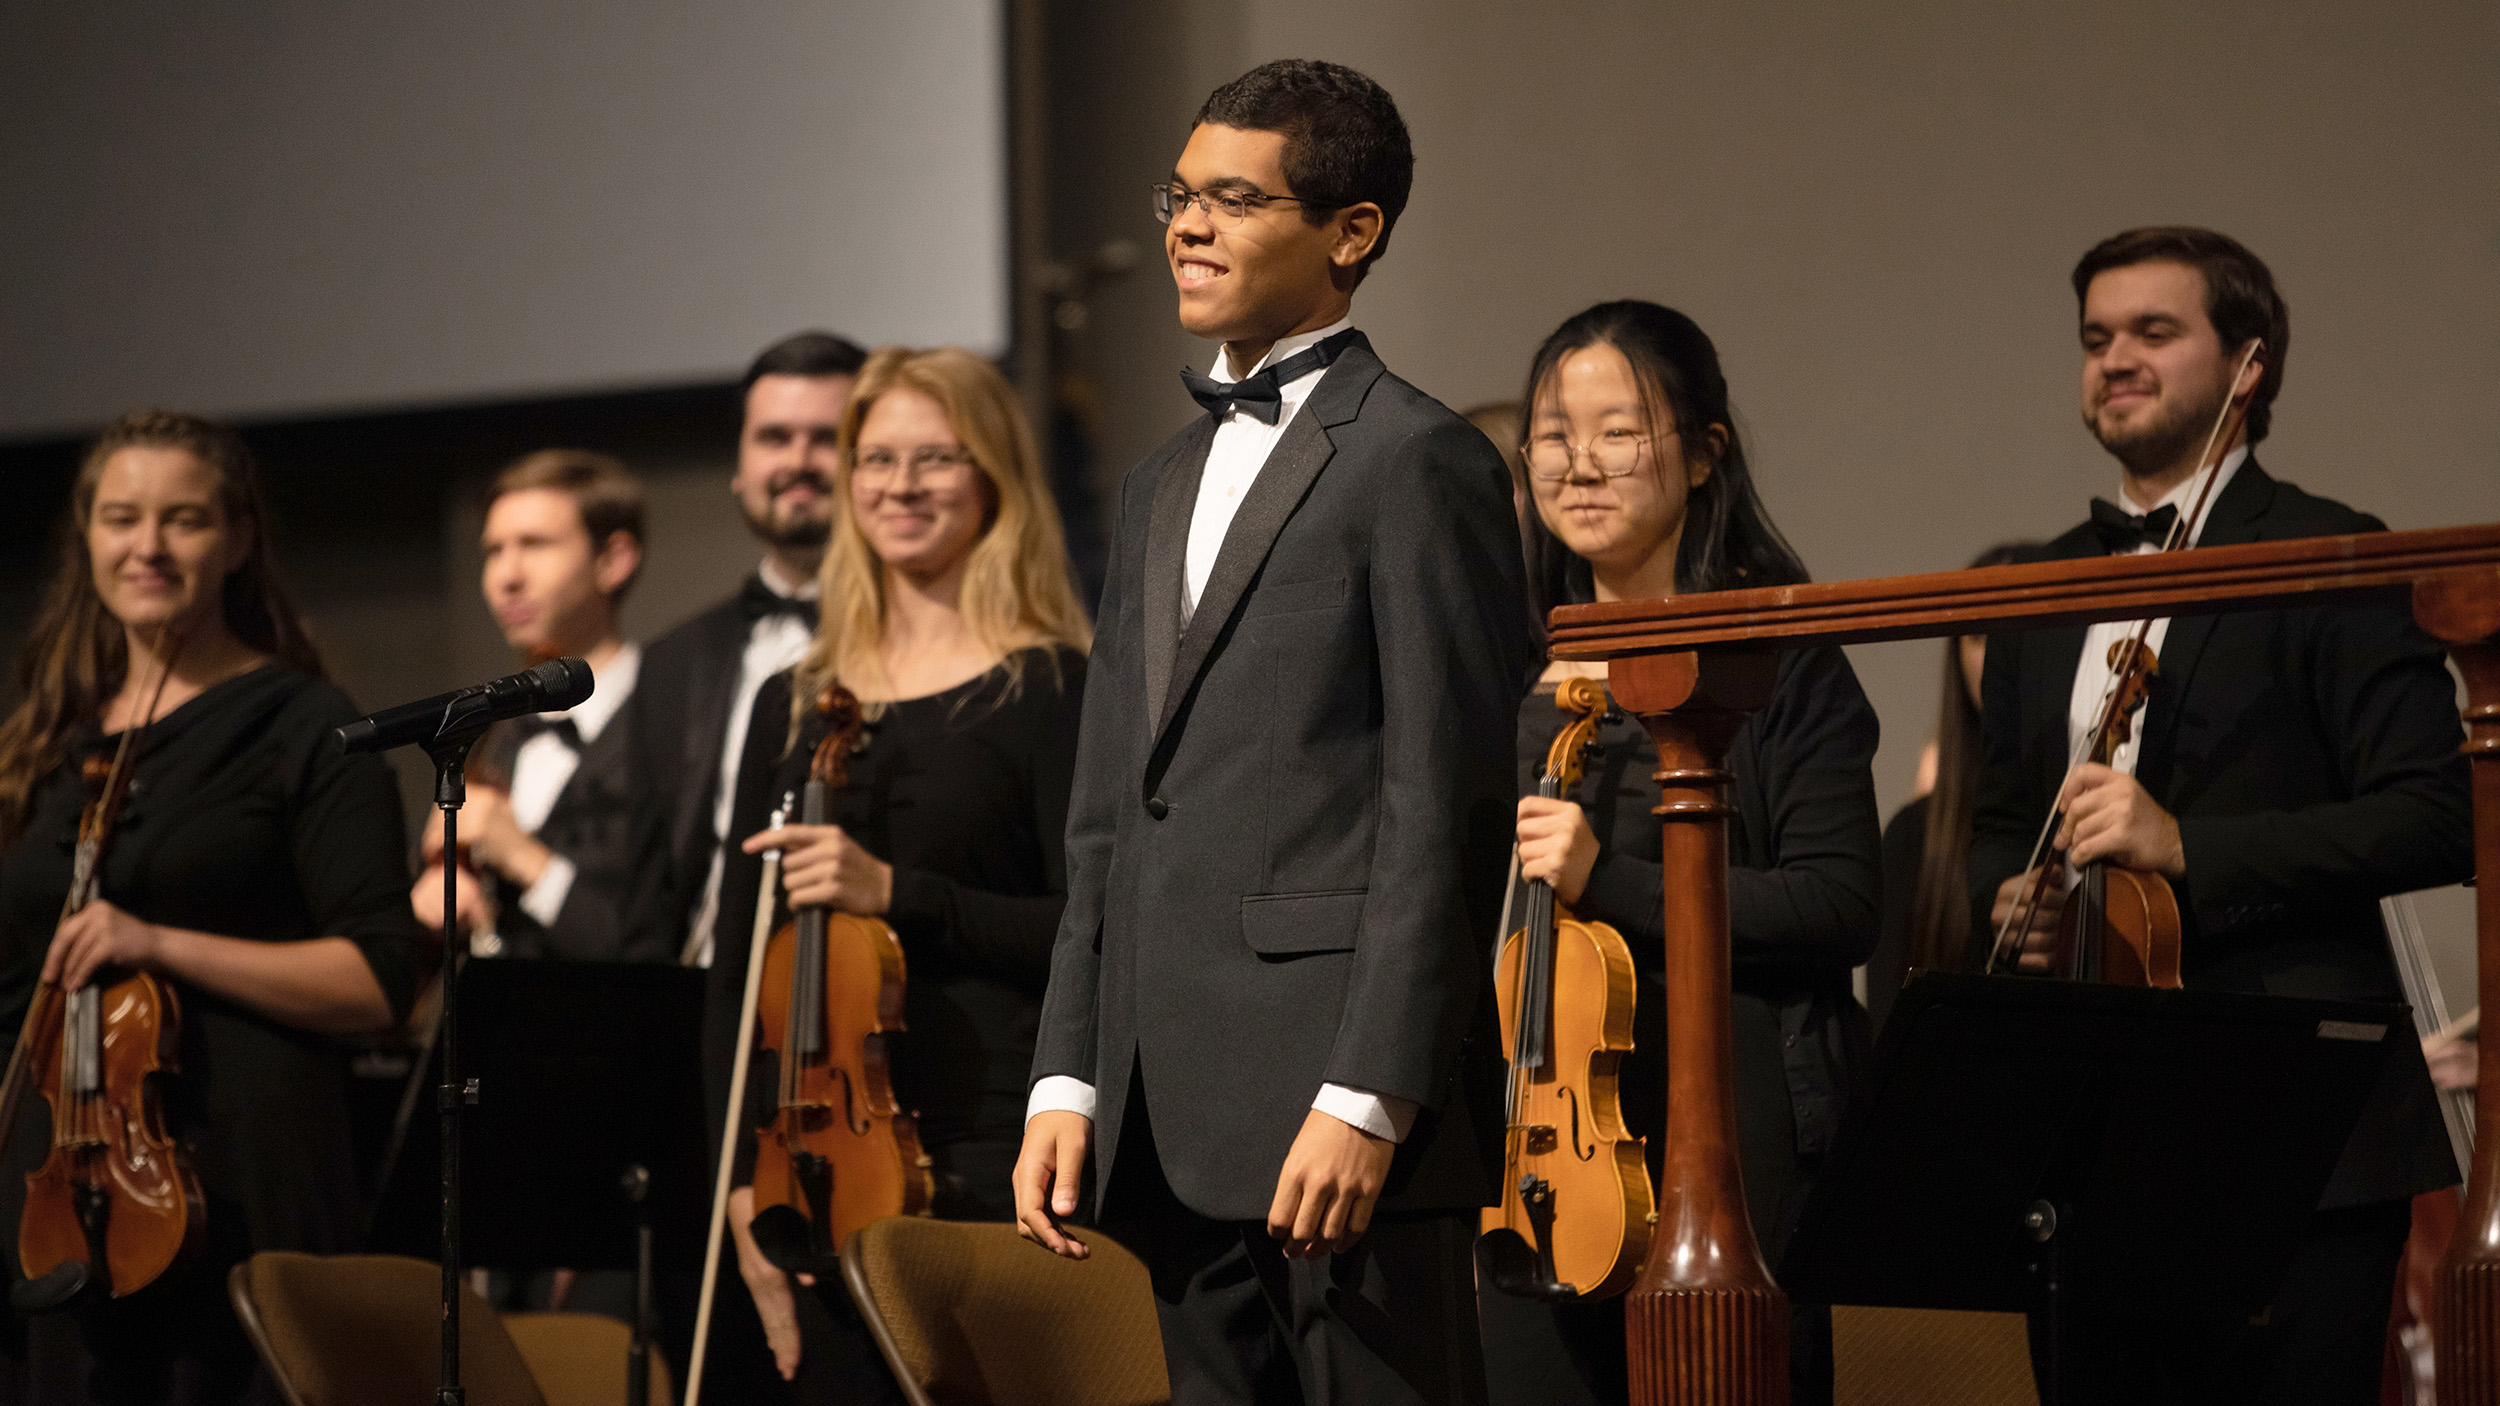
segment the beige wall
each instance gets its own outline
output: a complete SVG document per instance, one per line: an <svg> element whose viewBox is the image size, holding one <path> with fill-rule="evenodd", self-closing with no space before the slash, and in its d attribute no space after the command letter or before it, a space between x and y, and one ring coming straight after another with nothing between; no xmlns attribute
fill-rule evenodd
<svg viewBox="0 0 2500 1406"><path fill-rule="evenodd" d="M1270 57L1327 57L1374 74L1400 101L1419 152L1415 196L1388 256L1357 298L1357 317L1395 370L1452 405L1515 396L1534 343L1570 312L1607 297L1643 296L1684 308L1718 340L1765 497L1820 579L1954 567L1995 539L2062 531L2116 475L2077 422L2070 265L2095 239L2133 224L2188 221L2233 232L2271 262L2294 313L2288 380L2263 459L2278 474L2409 527L2500 520L2500 24L2492 6L2454 3L2381 10L2312 4L1801 6L1259 0L1103 1L1059 21L1062 240L1157 236L1138 187L1169 168L1196 104L1213 84ZM1174 327L1168 281L1153 263L1101 296L1076 352L1107 394L1105 471L1115 474L1192 412L1171 368L1207 353ZM1876 779L1887 809L1901 801L1936 704L1934 644L1852 651L1887 726Z"/></svg>

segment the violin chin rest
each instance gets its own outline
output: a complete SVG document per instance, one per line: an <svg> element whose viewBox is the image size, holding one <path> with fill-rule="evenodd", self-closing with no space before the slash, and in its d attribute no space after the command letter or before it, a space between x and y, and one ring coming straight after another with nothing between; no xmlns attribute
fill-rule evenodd
<svg viewBox="0 0 2500 1406"><path fill-rule="evenodd" d="M813 1250L814 1228L806 1216L790 1205L767 1206L750 1222L750 1233L759 1251L766 1260L788 1273L808 1273L823 1276L840 1274L839 1254L819 1254Z"/></svg>
<svg viewBox="0 0 2500 1406"><path fill-rule="evenodd" d="M1534 1248L1516 1231L1505 1227L1486 1232L1476 1241L1475 1254L1481 1281L1515 1297L1545 1301L1574 1301L1581 1296L1574 1285L1555 1282L1547 1277Z"/></svg>
<svg viewBox="0 0 2500 1406"><path fill-rule="evenodd" d="M11 1307L20 1313L31 1314L54 1312L71 1307L85 1295L91 1275L84 1261L70 1260L61 1263L40 1278L22 1281L13 1286L8 1294Z"/></svg>

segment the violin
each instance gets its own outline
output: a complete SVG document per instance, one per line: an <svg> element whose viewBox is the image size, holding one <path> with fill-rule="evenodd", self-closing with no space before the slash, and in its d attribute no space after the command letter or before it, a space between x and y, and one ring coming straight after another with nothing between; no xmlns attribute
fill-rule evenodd
<svg viewBox="0 0 2500 1406"><path fill-rule="evenodd" d="M1504 939L1496 963L1496 991L1508 1070L1502 1200L1482 1213L1479 1257L1489 1282L1514 1295L1551 1300L1595 1299L1628 1289L1647 1254L1657 1217L1643 1141L1625 1129L1618 1096L1618 1070L1623 1055L1632 1049L1637 977L1629 946L1611 925L1572 918L1545 880L1528 885L1524 924ZM1609 700L1596 681L1575 676L1559 684L1555 704L1573 717L1550 745L1539 795L1558 799L1576 786Z"/></svg>
<svg viewBox="0 0 2500 1406"><path fill-rule="evenodd" d="M2094 860L2079 866L2075 888L2062 915L2051 966L2067 979L2179 990L2183 925L2174 890L2161 873ZM2083 763L2108 766L2134 735L2135 720L2145 707L2159 661L2147 643L2153 621L2138 621L2129 636L2114 643L2106 658L2112 676L2096 712L2096 722L2067 778ZM2013 971L2051 872L2040 860L2066 818L2063 808L2054 808L2034 846L2027 882L1992 945L1989 971ZM2235 440L2250 402L2236 395L2227 398L2200 456L2198 472L2208 474L2188 509L2175 520L2162 551L2185 550L2218 481L2216 449ZM2238 361L2230 384L2236 389L2263 349L2263 342L2252 342Z"/></svg>
<svg viewBox="0 0 2500 1406"><path fill-rule="evenodd" d="M19 1230L19 1258L25 1281L11 1290L11 1303L22 1312L45 1312L137 1293L201 1246L205 1235L205 1202L187 1150L166 1130L162 1084L177 1071L181 1010L175 989L149 973L107 969L73 992L50 980L39 984L0 1089L0 1129L13 1129L27 1091L41 1086L51 1107L52 1137L46 1161L29 1176ZM89 797L82 812L62 922L99 898L103 863L127 795L141 740L171 671L169 657L145 713L125 731L112 760L90 756L81 772Z"/></svg>
<svg viewBox="0 0 2500 1406"><path fill-rule="evenodd" d="M843 1240L873 1219L926 1213L932 1194L931 1162L920 1147L914 1118L898 1106L889 1079L888 1036L904 1028L905 956L891 927L872 918L808 907L772 935L762 954L756 1020L776 1091L772 1107L754 1110L758 1144L752 1183L757 1213L750 1230L765 1256L789 1272L831 1273ZM816 703L831 728L813 755L801 803L802 824L827 825L830 793L843 784L847 759L857 748L865 725L855 697L829 682Z"/></svg>

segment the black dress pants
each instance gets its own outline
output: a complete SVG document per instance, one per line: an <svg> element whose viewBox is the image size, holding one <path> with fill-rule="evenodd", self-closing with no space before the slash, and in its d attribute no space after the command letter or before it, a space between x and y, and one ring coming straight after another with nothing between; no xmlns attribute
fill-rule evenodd
<svg viewBox="0 0 2500 1406"><path fill-rule="evenodd" d="M2409 1199L2317 1212L2272 1304L2261 1322L2150 1320L2083 1314L2069 1320L2063 1346L2065 1385L2061 1406L2101 1403L2160 1406L2166 1403L2373 1406L2379 1399L2388 1317L2410 1218ZM2047 1402L2046 1324L2035 1314L2030 1323L2033 1366Z"/></svg>
<svg viewBox="0 0 2500 1406"><path fill-rule="evenodd" d="M1141 1079L1134 1077L1105 1208L1104 1229L1142 1259L1152 1279L1174 1406L1299 1403L1309 1406L1480 1406L1484 1399L1481 1352L1474 1310L1472 1246L1478 1213L1375 1214L1365 1235L1350 1251L1314 1260L1289 1260L1262 1221L1222 1221L1200 1215L1179 1202L1164 1177L1143 1100Z"/></svg>

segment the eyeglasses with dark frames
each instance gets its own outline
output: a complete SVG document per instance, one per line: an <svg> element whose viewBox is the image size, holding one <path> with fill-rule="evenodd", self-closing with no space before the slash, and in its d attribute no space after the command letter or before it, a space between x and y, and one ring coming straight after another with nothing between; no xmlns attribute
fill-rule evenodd
<svg viewBox="0 0 2500 1406"><path fill-rule="evenodd" d="M1193 204L1205 210L1212 221L1224 228L1236 227L1255 210L1274 204L1295 204L1311 209L1328 210L1343 208L1344 204L1226 189L1201 191L1189 189L1174 182L1155 182L1150 187L1157 222L1168 224Z"/></svg>

